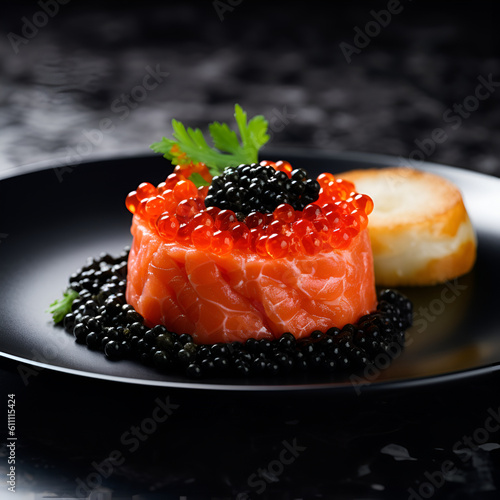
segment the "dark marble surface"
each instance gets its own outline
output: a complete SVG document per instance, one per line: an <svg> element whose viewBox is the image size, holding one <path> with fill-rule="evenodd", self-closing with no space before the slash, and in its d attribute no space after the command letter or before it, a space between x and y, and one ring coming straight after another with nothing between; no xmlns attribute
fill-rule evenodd
<svg viewBox="0 0 500 500"><path fill-rule="evenodd" d="M107 498L120 498L128 500L199 499L382 499L387 498L498 499L500 452L498 433L500 402L494 387L498 387L499 377L490 375L433 386L414 387L410 390L335 394L327 391L261 393L185 390L135 386L37 370L9 361L2 362L1 395L16 393L17 426L16 471L19 496L28 492L39 495L20 498ZM5 465L7 450L3 450L1 467Z"/></svg>
<svg viewBox="0 0 500 500"><path fill-rule="evenodd" d="M147 153L149 144L171 131L170 122L173 117L203 128L212 120L230 121L235 101L253 114L262 113L271 121L272 145L386 153L406 158L427 159L500 176L499 83L498 34L490 2L432 3L432 7L402 0L388 18L386 2L339 2L327 13L322 2L233 2L101 3L58 5L56 15L45 15L39 4L11 2L1 18L0 71L2 82L0 89L0 168L9 168L44 159L73 162L89 159L93 154ZM483 78L492 81L477 99L475 93ZM434 130L443 129L446 136Z"/></svg>
<svg viewBox="0 0 500 500"><path fill-rule="evenodd" d="M236 101L252 114L262 113L270 120L273 146L375 152L429 160L500 176L500 71L498 31L490 2L423 3L404 1L379 33L355 45L354 37L375 19L372 13L387 9L389 2L338 2L327 11L323 2L130 2L5 2L0 20L0 169L18 168L33 161L82 162L96 155L148 154L148 144L169 133L172 117L203 128L211 120L229 121ZM5 409L7 395L15 391L18 403L17 498L121 498L138 500L231 498L338 499L420 498L479 499L499 498L500 439L492 417L499 412L498 375L410 391L386 391L341 398L324 393L268 396L170 391L85 379L42 371L24 383L17 362L0 361L0 387ZM180 406L144 440L134 441L129 434L134 425L148 429L159 402L167 399ZM279 463L285 446L295 442L300 449L290 464ZM356 50L348 63L340 44L349 42ZM0 472L6 472L8 449L0 448ZM102 462L116 451L113 471ZM94 480L102 492L90 494ZM0 498L9 498L3 482ZM258 482L252 474L264 470ZM51 12L44 19L42 4Z"/></svg>

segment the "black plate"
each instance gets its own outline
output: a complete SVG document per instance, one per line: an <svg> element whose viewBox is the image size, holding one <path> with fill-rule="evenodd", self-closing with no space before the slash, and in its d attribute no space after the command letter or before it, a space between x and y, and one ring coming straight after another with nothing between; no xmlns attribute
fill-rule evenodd
<svg viewBox="0 0 500 500"><path fill-rule="evenodd" d="M408 332L408 344L404 352L395 352L392 364L388 368L385 357L359 377L342 380L329 376L301 376L267 379L212 379L193 382L181 376L164 374L130 361L110 362L103 355L76 344L71 336L52 324L46 310L49 303L60 296L67 284L68 276L85 262L87 258L103 252L118 253L131 242L129 228L131 217L124 205L125 195L142 181L161 182L169 172L169 165L162 157L146 156L97 160L76 166L36 165L4 176L0 183L0 355L35 366L34 370L46 368L91 377L133 383L171 387L228 390L283 390L328 389L339 391L399 387L473 376L500 368L500 343L496 287L500 280L498 257L500 253L500 179L441 165L422 163L417 167L435 172L455 182L461 188L470 216L478 234L478 259L474 270L465 276L440 286L402 289L415 303L415 325ZM292 150L268 150L267 158L289 160L294 166L307 168L314 173L401 164L398 158L367 154L347 153L337 154Z"/></svg>

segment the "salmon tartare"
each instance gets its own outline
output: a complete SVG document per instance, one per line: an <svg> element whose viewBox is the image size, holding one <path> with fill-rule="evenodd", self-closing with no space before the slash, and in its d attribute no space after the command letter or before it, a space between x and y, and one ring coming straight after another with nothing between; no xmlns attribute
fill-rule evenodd
<svg viewBox="0 0 500 500"><path fill-rule="evenodd" d="M198 189L181 174L173 174L157 188L145 183L128 196L127 206L134 215L131 231L133 238L128 264L127 300L145 320L148 326L160 324L177 333L188 333L199 343L242 341L248 338L273 339L288 331L296 338L308 337L312 332L353 323L376 308L376 298L372 255L366 223L372 200L358 196L350 184L336 179L331 174L320 176L320 188L316 202L306 205L303 210L294 210L290 204L280 204L270 215L253 212L243 217L230 210L204 207L205 189ZM292 173L291 168L287 162L265 162L266 166L252 165L250 171L256 174L264 169ZM179 215L181 202L190 207L188 216ZM234 169L241 172L247 165Z"/></svg>

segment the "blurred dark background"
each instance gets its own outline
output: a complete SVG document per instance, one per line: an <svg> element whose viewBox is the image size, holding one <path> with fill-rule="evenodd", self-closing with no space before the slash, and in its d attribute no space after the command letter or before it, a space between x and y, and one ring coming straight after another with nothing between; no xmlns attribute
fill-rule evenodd
<svg viewBox="0 0 500 500"><path fill-rule="evenodd" d="M80 2L65 0L41 0L37 2L3 1L0 22L0 170L42 160L79 162L95 155L148 154L150 143L171 132L170 122L173 117L203 129L211 120L231 121L235 101L252 114L263 114L270 120L273 146L304 147L334 151L348 150L391 154L405 158L430 160L500 176L500 87L499 35L492 2L423 2L407 0L346 2L217 0L201 2Z"/></svg>

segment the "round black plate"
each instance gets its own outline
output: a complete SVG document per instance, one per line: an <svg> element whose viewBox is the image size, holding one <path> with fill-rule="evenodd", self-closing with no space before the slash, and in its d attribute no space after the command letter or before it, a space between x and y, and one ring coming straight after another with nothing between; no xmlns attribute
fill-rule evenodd
<svg viewBox="0 0 500 500"><path fill-rule="evenodd" d="M429 383L460 377L468 377L500 368L500 350L496 286L500 281L498 258L500 251L500 179L441 165L422 163L417 166L446 177L459 186L478 236L478 258L474 271L441 286L400 289L413 300L415 309L414 325L408 332L406 350L394 353L391 365L386 357L363 373L341 380L332 376L300 376L259 379L211 379L194 382L179 375L166 375L131 361L111 362L102 355L76 343L62 328L54 326L46 309L53 300L60 297L67 284L68 276L85 262L88 257L104 252L116 254L132 241L129 230L131 216L123 204L126 194L144 180L160 183L170 171L169 163L156 156L96 160L76 166L35 165L4 176L0 183L0 354L33 366L37 370L47 368L97 378L133 383L171 387L228 390L283 390L330 389L338 391L386 388ZM268 151L265 158L289 160L296 167L304 167L317 174L323 171L338 172L354 168L366 168L402 164L402 159L377 155L351 153L333 154L289 149Z"/></svg>

